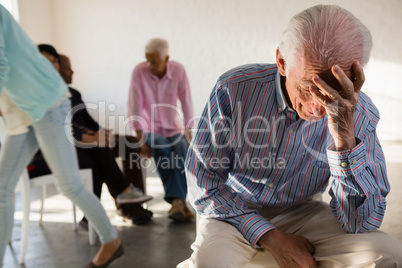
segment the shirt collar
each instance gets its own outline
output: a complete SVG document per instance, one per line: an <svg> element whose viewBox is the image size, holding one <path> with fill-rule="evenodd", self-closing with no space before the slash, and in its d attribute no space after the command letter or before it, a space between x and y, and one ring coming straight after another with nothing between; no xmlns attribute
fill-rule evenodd
<svg viewBox="0 0 402 268"><path fill-rule="evenodd" d="M281 85L281 76L279 72L279 69L277 69L276 78L276 93L278 105L279 112L281 113L285 111L286 110L290 111L289 116L294 117L295 121L296 120L299 118L297 112L289 106L283 93L283 91Z"/></svg>
<svg viewBox="0 0 402 268"><path fill-rule="evenodd" d="M169 79L172 79L171 65L171 61L168 61L167 64L166 68L167 68L165 76Z"/></svg>
<svg viewBox="0 0 402 268"><path fill-rule="evenodd" d="M276 78L276 96L278 104L280 111L283 111L287 108L291 109L287 103L281 87L281 76L279 70L280 69L277 69Z"/></svg>
<svg viewBox="0 0 402 268"><path fill-rule="evenodd" d="M161 78L160 78L152 73L147 67L147 70L151 78L155 80L172 79L171 65L170 63L172 62L168 61L166 68L167 68L166 71L165 75Z"/></svg>

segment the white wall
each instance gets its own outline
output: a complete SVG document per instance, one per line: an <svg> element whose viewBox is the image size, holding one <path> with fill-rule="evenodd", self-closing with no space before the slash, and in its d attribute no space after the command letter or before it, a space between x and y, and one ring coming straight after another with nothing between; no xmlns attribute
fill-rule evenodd
<svg viewBox="0 0 402 268"><path fill-rule="evenodd" d="M351 11L365 23L373 33L374 45L371 61L366 69L366 83L363 90L370 95L381 111L382 117L379 128L379 136L383 139L402 139L402 127L398 123L402 117L398 107L402 100L399 93L402 88L402 50L398 48L402 42L401 28L402 18L402 0L340 0L336 1L314 0L291 0L285 1L267 0L116 0L19 0L21 24L36 43L47 42L54 44L58 51L70 55L75 73L73 86L81 91L86 101L96 103L104 101L115 104L117 108L113 113L106 109L107 114L126 115L126 103L131 72L134 66L144 60L143 50L146 43L151 37L164 37L171 43L171 58L185 65L190 81L196 114L201 114L207 98L218 76L228 69L241 64L256 62L274 62L275 50L281 33L291 16L304 9L318 3L335 3Z"/></svg>

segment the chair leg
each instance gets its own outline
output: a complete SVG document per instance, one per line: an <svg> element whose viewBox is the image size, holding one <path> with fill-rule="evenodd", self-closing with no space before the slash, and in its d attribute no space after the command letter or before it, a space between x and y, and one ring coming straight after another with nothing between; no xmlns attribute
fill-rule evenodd
<svg viewBox="0 0 402 268"><path fill-rule="evenodd" d="M91 245L95 245L96 243L96 235L92 224L89 222L88 230L89 234L89 244Z"/></svg>
<svg viewBox="0 0 402 268"><path fill-rule="evenodd" d="M29 226L30 218L29 220L30 210L30 193L29 178L24 176L22 179L25 180L22 184L21 196L22 200L23 208L23 215L21 239L20 263L22 265L25 261L25 257L27 245Z"/></svg>
<svg viewBox="0 0 402 268"><path fill-rule="evenodd" d="M44 204L44 199L46 198L47 194L47 187L45 183L42 187L41 203L40 212L40 216L39 223L42 227L43 220Z"/></svg>
<svg viewBox="0 0 402 268"><path fill-rule="evenodd" d="M12 224L9 236L9 243L11 246L12 240L12 236L13 226ZM13 198L13 204L15 208L16 197L16 194L14 191Z"/></svg>
<svg viewBox="0 0 402 268"><path fill-rule="evenodd" d="M72 203L73 213L73 230L76 231L77 229L77 222L76 211L76 207L74 203Z"/></svg>

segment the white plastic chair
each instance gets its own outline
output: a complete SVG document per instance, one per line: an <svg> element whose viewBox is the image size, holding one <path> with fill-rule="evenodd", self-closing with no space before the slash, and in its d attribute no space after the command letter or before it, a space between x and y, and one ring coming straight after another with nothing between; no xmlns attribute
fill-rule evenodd
<svg viewBox="0 0 402 268"><path fill-rule="evenodd" d="M25 261L25 257L27 244L29 226L30 204L31 200L30 191L31 188L42 186L42 190L40 216L39 224L42 225L44 202L46 195L47 184L55 184L55 177L51 174L33 178L34 179L30 179L27 170L24 170L20 177L19 181L16 188L16 192L21 192L23 216L21 238L20 262L22 265ZM79 171L85 187L92 192L93 190L92 173L92 169L83 169ZM6 126L4 119L0 115L0 140L3 141L7 135ZM95 233L92 225L89 223L89 244L94 246L95 242ZM76 216L76 211L74 203L73 205L73 214L74 218L73 225L73 230L76 230L77 223ZM11 233L9 242L11 243Z"/></svg>

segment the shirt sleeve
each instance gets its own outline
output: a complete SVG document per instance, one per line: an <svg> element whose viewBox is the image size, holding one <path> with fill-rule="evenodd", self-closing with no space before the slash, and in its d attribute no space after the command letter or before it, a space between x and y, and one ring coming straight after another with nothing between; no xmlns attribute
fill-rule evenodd
<svg viewBox="0 0 402 268"><path fill-rule="evenodd" d="M4 85L7 80L8 75L9 71L9 65L7 57L5 54L5 39L2 27L4 23L0 23L0 93L2 92ZM2 18L0 15L0 20L2 20Z"/></svg>
<svg viewBox="0 0 402 268"><path fill-rule="evenodd" d="M340 223L344 230L350 233L362 233L369 230L378 229L382 223L386 207L386 196L390 190L390 186L387 178L385 160L383 152L376 134L376 123L371 119L358 139L356 139L358 144L352 150L339 152L334 151L334 144L330 145L327 150L328 159L333 180L331 187L329 192L332 198L330 204L333 214Z"/></svg>
<svg viewBox="0 0 402 268"><path fill-rule="evenodd" d="M144 129L143 125L144 121L140 120L142 117L143 96L140 85L140 76L139 72L136 67L132 72L131 82L129 90L128 105L128 115L130 118L129 126L130 125L132 131L138 130L142 130Z"/></svg>
<svg viewBox="0 0 402 268"><path fill-rule="evenodd" d="M203 113L194 138L189 148L186 161L186 171L189 193L189 197L194 207L199 214L209 216L216 219L225 221L236 227L250 243L254 247L259 247L258 241L263 234L275 228L270 222L261 216L254 210L249 210L245 198L227 185L229 179L232 166L235 160L233 144L230 140L230 132L235 130L232 119L230 98L226 90L215 87L208 101Z"/></svg>
<svg viewBox="0 0 402 268"><path fill-rule="evenodd" d="M190 88L189 83L184 67L183 66L179 85L179 97L181 104L184 116L184 126L186 129L191 128L194 126L193 115L193 105L192 101Z"/></svg>
<svg viewBox="0 0 402 268"><path fill-rule="evenodd" d="M74 137L76 141L82 141L82 136L83 134L88 132L89 129L86 128L77 124L74 124L73 122L72 127L73 133L73 137Z"/></svg>
<svg viewBox="0 0 402 268"><path fill-rule="evenodd" d="M69 88L69 90L72 96L71 99L72 109L73 107L74 113L72 119L73 127L78 126L76 127L81 128L83 127L90 130L94 131L98 131L100 127L99 126L99 125L92 117L89 113L80 93L76 90L71 88Z"/></svg>

